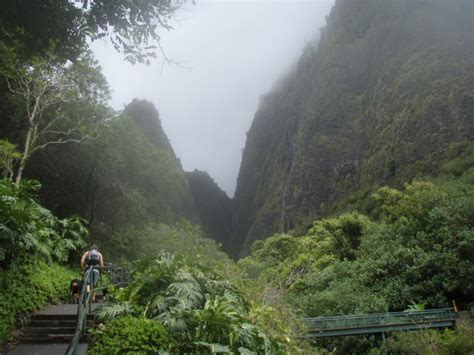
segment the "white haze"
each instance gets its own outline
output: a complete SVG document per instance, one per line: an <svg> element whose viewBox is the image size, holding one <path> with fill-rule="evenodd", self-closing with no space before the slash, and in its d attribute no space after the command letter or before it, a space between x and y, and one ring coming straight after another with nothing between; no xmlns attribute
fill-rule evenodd
<svg viewBox="0 0 474 355"><path fill-rule="evenodd" d="M134 98L145 99L153 102L159 111L163 127L186 172L197 169L206 171L229 196L233 195L246 137L259 101L259 96L270 90L274 82L298 59L305 44L318 35L334 0L276 2L266 1L207 1L188 6L177 15L178 21L171 32L163 32L161 44L167 56L182 65L162 65L162 59L154 60L150 66L129 64L109 45L103 42L95 42L92 46L113 91L112 104L114 108L121 109Z"/></svg>

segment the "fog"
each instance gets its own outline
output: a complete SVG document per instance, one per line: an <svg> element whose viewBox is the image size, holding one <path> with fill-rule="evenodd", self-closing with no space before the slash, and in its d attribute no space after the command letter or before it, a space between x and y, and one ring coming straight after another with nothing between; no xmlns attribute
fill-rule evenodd
<svg viewBox="0 0 474 355"><path fill-rule="evenodd" d="M93 43L92 48L112 89L112 107L121 109L134 98L146 99L153 102L159 111L163 127L186 172L196 169L207 171L229 196L233 196L246 137L259 101L259 96L269 91L278 78L298 59L305 44L318 35L332 4L333 0L275 2L267 1L198 1L196 5L188 5L176 15L177 20L172 31L161 33L161 44L166 54L175 64L163 64L163 57L159 55L149 66L129 64L108 44L102 41Z"/></svg>

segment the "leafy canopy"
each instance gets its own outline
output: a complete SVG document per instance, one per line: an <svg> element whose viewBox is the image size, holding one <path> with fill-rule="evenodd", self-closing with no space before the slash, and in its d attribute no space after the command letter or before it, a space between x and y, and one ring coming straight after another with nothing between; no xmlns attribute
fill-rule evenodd
<svg viewBox="0 0 474 355"><path fill-rule="evenodd" d="M414 304L424 305L428 308L450 306L453 299L467 308L474 298L474 267L472 257L474 250L474 181L471 155L465 154L456 161L451 161L444 171L452 173L435 180L416 180L406 185L404 190L382 187L370 197L370 216L354 212L317 221L305 236L278 235L254 244L252 255L238 262L248 277L271 283L286 290L286 299L303 316L313 316L403 310Z"/></svg>
<svg viewBox="0 0 474 355"><path fill-rule="evenodd" d="M81 247L85 247L84 239L88 232L84 227L82 219L75 217L62 220L54 216L51 212L36 201L34 196L40 187L38 182L26 180L18 188L10 179L1 179L0 185L0 268L7 268L14 266L19 266L40 259L49 261L54 260L63 262L68 259L69 253Z"/></svg>
<svg viewBox="0 0 474 355"><path fill-rule="evenodd" d="M66 59L75 59L87 46L87 41L109 37L117 51L122 52L127 60L133 63L138 62L148 62L149 58L156 56L155 51L159 46L159 29L171 30L170 21L177 10L181 7L185 0L58 0L27 1L7 0L2 2L2 10L0 14L0 30L4 43L10 47L17 47L23 58L33 55L43 55L49 52L59 54Z"/></svg>
<svg viewBox="0 0 474 355"><path fill-rule="evenodd" d="M158 258L142 261L137 265L134 275L135 279L123 292L121 296L122 304L102 307L98 316L108 319L127 314L146 317L164 326L175 341L167 344L162 350L180 353L208 352L212 351L272 353L279 350L281 344L269 338L259 326L249 321L250 305L237 290L213 271L194 260L184 257L175 257L169 254L161 254Z"/></svg>

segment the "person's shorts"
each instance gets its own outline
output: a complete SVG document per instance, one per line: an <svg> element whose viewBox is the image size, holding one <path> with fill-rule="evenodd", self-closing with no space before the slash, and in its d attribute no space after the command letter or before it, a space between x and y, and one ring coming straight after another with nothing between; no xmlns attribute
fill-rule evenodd
<svg viewBox="0 0 474 355"><path fill-rule="evenodd" d="M99 270L95 269L91 269L91 270L86 271L85 278L86 280L88 277L88 273L91 272L92 272L89 284L90 284L94 287L97 286L98 283L100 279L100 274Z"/></svg>

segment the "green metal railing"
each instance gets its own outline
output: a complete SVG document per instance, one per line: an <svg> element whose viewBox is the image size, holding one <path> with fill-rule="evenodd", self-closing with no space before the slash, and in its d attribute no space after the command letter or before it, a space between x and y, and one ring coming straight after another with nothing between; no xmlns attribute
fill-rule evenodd
<svg viewBox="0 0 474 355"><path fill-rule="evenodd" d="M328 336L355 334L372 333L396 330L420 328L420 325L426 325L429 327L453 325L457 314L450 308L437 309L421 311L394 312L343 316L335 316L312 318L305 318L301 321L306 325L308 333L313 333L328 334Z"/></svg>
<svg viewBox="0 0 474 355"><path fill-rule="evenodd" d="M128 285L133 279L129 269L111 264L107 264L103 269L104 273L107 277L111 284L118 287L124 287Z"/></svg>
<svg viewBox="0 0 474 355"><path fill-rule="evenodd" d="M88 313L91 313L91 304L92 292L94 292L92 279L93 271L94 267L92 266L87 270L80 296L78 305L77 320L75 332L72 340L67 349L65 353L67 355L72 355L76 354L78 344L80 340L81 336L85 331L87 316Z"/></svg>
<svg viewBox="0 0 474 355"><path fill-rule="evenodd" d="M99 291L107 288L107 286L96 288L95 289L92 280L94 266L90 266L85 274L85 278L79 299L76 327L74 335L65 353L67 355L76 355L77 349L81 336L85 333L86 329L87 315L92 313L92 296L93 292ZM112 285L120 287L124 287L133 280L130 274L130 270L122 267L118 267L110 263L109 265L99 268L107 277Z"/></svg>

